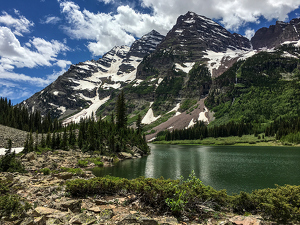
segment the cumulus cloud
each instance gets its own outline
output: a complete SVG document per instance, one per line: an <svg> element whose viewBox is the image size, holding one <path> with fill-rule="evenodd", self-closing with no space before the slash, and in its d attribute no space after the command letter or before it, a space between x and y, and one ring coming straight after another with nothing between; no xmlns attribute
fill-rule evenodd
<svg viewBox="0 0 300 225"><path fill-rule="evenodd" d="M113 47L117 45L130 45L135 41L135 37L140 37L154 29L158 30L160 32L164 32L172 27L171 26L170 22L164 18L159 16L154 17L150 15L137 12L128 6L118 6L116 14L93 13L85 9L81 11L79 6L73 2L69 1L65 1L60 3L62 13L65 15L69 25L64 27L64 29L71 38L78 39L85 39L89 40L87 46L89 50L94 55L102 55L108 51Z"/></svg>
<svg viewBox="0 0 300 225"><path fill-rule="evenodd" d="M27 33L30 32L30 27L34 26L34 23L25 18L24 16L20 15L19 11L15 10L15 14L19 17L17 18L15 18L10 15L4 11L3 11L1 16L0 17L0 26L1 24L11 29L14 34L19 36L23 36L22 32L23 33Z"/></svg>
<svg viewBox="0 0 300 225"><path fill-rule="evenodd" d="M288 19L288 13L298 8L300 4L300 0L275 0L271 1L265 0L247 0L239 1L225 0L221 1L217 0L206 1L202 0L190 0L186 1L176 0L167 0L163 1L157 0L142 0L143 6L152 8L154 12L154 15L164 15L167 17L177 18L179 14L184 14L188 11L193 11L198 14L206 16L215 19L220 19L222 24L228 29L235 30L239 29L242 26L249 22L260 23L259 19L263 17L269 20L275 19L282 20Z"/></svg>
<svg viewBox="0 0 300 225"><path fill-rule="evenodd" d="M255 34L255 30L253 29L248 29L245 31L245 35L244 36L250 40L251 40L251 39L254 35Z"/></svg>
<svg viewBox="0 0 300 225"><path fill-rule="evenodd" d="M18 99L22 97L29 97L37 87L43 87L51 83L60 75L66 71L66 67L72 63L70 61L59 59L59 54L64 53L70 50L65 43L55 40L48 41L42 38L36 37L32 37L27 43L21 44L17 37L21 33L29 32L29 28L32 24L27 22L28 20L21 16L14 18L6 13L3 13L3 16L0 16L0 24L5 25L0 27L0 96L6 96L12 99ZM54 73L43 77L38 77L30 76L13 71L17 68L34 68L40 66L47 66L45 67L58 66L61 70L52 72ZM25 82L27 87L23 87Z"/></svg>
<svg viewBox="0 0 300 225"><path fill-rule="evenodd" d="M56 62L58 54L62 52L68 51L69 49L66 45L56 40L48 41L41 38L35 38L35 37L23 46L21 46L20 42L9 28L5 27L0 27L0 64L6 68L11 67L16 67L21 68L25 67L32 68L38 66L51 66L52 62Z"/></svg>
<svg viewBox="0 0 300 225"><path fill-rule="evenodd" d="M176 19L181 15L189 11L214 19L218 20L228 29L232 31L237 31L242 27L246 26L249 22L254 23L259 23L262 16L268 20L274 19L283 20L288 20L287 14L300 6L300 0L275 0L271 1L263 0L247 0L239 1L225 0L221 1L217 0L206 1L202 0L190 0L186 1L178 0L140 0L141 6L152 10L152 14L147 14L139 12L127 5L118 5L116 12L107 14L103 13L94 13L85 9L81 10L79 5L69 0L63 1L59 0L61 11L65 16L69 24L63 28L71 38L88 40L87 46L90 52L94 55L102 55L111 49L114 45L129 45L136 39L133 37L140 37L153 29L165 35L172 27L176 23ZM115 0L98 0L107 4L115 3ZM246 35L249 37L253 34L248 30Z"/></svg>

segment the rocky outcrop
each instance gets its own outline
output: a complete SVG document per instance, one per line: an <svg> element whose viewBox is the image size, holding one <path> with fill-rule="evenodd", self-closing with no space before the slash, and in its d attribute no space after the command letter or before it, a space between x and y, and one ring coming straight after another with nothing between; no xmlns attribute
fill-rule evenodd
<svg viewBox="0 0 300 225"><path fill-rule="evenodd" d="M286 41L298 41L300 38L300 19L294 19L289 22L288 23L280 21L276 21L276 25L272 25L268 28L264 27L258 30L252 38L251 41L252 45L254 49L266 48L268 49L273 48L278 46Z"/></svg>

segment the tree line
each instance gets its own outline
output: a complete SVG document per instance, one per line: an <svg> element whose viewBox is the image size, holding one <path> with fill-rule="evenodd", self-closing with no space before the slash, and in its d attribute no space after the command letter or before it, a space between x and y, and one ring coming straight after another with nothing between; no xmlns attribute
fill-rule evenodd
<svg viewBox="0 0 300 225"><path fill-rule="evenodd" d="M40 132L45 132L49 131L52 132L58 130L62 128L62 124L56 119L52 119L48 113L44 118L39 111L34 111L30 113L26 107L21 104L14 106L12 105L11 101L6 98L0 97L0 124L7 126L25 131Z"/></svg>
<svg viewBox="0 0 300 225"><path fill-rule="evenodd" d="M24 147L25 152L37 151L41 148L46 148L54 150L58 149L67 150L71 148L78 148L85 152L88 151L96 151L100 154L108 155L120 152L130 152L134 145L147 154L150 150L142 133L141 123L137 121L137 128L135 129L127 127L127 121L125 97L123 92L121 92L117 100L115 110L112 114L109 121L101 118L101 117L96 121L93 115L89 118L81 120L79 124L72 123L60 130L55 130L51 133L49 130L47 134L42 133L39 141L38 132L34 135L31 131L28 135ZM138 121L141 121L140 116Z"/></svg>

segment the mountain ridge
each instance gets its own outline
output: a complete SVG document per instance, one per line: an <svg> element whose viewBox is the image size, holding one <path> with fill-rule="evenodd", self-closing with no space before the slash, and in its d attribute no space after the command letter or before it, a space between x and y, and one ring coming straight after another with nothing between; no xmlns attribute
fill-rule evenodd
<svg viewBox="0 0 300 225"><path fill-rule="evenodd" d="M225 72L237 62L251 57L262 51L270 51L284 43L296 44L299 39L298 32L300 28L300 19L294 19L288 23L278 22L268 28L262 28L256 32L251 41L238 34L232 34L220 25L206 17L191 12L177 18L177 22L165 37L154 30L134 42L131 47L125 46L117 46L105 54L98 60L87 61L70 66L69 70L46 88L25 101L21 103L32 110L39 109L43 115L50 112L53 117L64 119L66 123L79 122L81 118L100 115L109 118L110 113L114 110L115 98L122 89L128 102L129 125L134 127L136 119L139 113L143 118L143 122L147 121L146 128L151 134L159 132L155 127L184 112L189 122L173 128L181 129L189 126L199 120L200 116L192 116L190 112L198 108L197 103L211 92L214 80ZM205 121L209 122L214 118L207 115L211 112L207 108L200 106L198 114L203 113Z"/></svg>

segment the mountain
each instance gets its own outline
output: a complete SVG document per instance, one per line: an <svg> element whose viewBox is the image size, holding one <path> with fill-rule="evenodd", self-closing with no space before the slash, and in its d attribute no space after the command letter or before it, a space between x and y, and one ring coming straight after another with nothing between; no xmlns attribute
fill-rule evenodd
<svg viewBox="0 0 300 225"><path fill-rule="evenodd" d="M127 46L118 46L113 48L97 61L93 60L71 65L68 71L62 75L55 81L40 92L37 93L22 103L28 108L32 110L40 110L43 116L50 112L52 117L66 118L73 114L73 121L79 121L81 117L88 116L96 112L100 105L107 101L113 90L118 89L131 82L135 79L135 71L137 66L143 59L143 57L155 50L156 46L165 37L154 31L151 32L134 42L131 48Z"/></svg>
<svg viewBox="0 0 300 225"><path fill-rule="evenodd" d="M261 91L258 86L263 82L284 85L286 81L296 81L299 55L299 45L298 41L299 19L294 19L288 23L278 22L272 27L259 29L251 41L238 34L233 34L211 19L190 12L178 18L176 23L165 37L154 30L133 43L131 47L123 46L115 47L98 60L87 61L71 66L69 70L42 91L37 93L22 103L32 110L39 109L43 115L50 113L52 117L61 118L65 123L78 122L82 118L94 115L109 118L115 108L116 96L123 90L127 102L128 124L134 127L139 114L141 116L148 139L154 138L158 132L167 129L182 129L193 126L199 119L208 123L215 119L215 124L234 119L239 120L246 117L235 118L236 111L229 105L238 105L237 99L247 92L251 100L251 88L259 88L255 91ZM265 117L262 121L267 119L272 117Z"/></svg>
<svg viewBox="0 0 300 225"><path fill-rule="evenodd" d="M300 38L300 19L292 19L290 22L286 23L281 21L276 21L276 25L272 25L268 28L265 27L258 30L252 38L251 41L252 44L254 49L258 49L263 48L270 49L276 47L277 47L281 44L287 41L298 41Z"/></svg>

